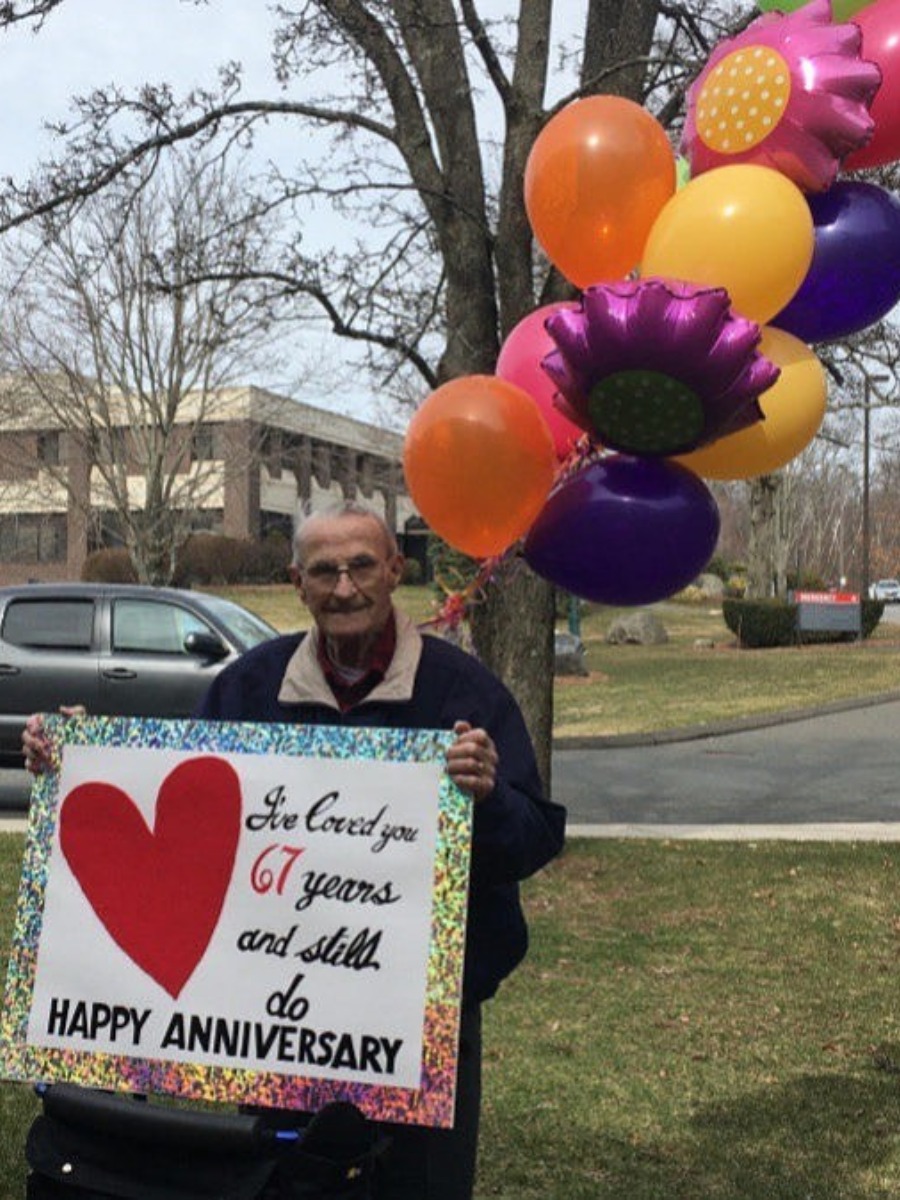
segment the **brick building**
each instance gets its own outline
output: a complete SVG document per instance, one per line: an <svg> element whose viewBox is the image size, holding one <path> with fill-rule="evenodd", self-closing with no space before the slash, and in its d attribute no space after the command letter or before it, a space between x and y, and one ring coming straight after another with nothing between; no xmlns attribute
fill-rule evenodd
<svg viewBox="0 0 900 1200"><path fill-rule="evenodd" d="M359 499L380 512L397 532L405 553L424 562L425 529L406 493L401 464L403 438L395 432L247 386L218 391L212 420L191 424L187 405L185 430L178 436L191 439L186 472L203 463L205 484L190 495L191 527L243 539L263 537L273 529L289 533L299 504L314 510L340 498ZM103 478L85 448L86 439L73 436L53 417L35 418L32 405L18 405L5 412L0 423L0 583L79 578L86 554L97 547L117 543L115 514L104 503ZM137 440L123 416L122 425L113 424L104 435L112 441L127 473L129 494L139 507L144 485Z"/></svg>

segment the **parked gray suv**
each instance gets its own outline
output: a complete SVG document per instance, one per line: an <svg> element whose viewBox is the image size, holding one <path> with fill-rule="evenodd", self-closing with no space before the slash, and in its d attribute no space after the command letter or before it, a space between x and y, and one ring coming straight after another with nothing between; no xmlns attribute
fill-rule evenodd
<svg viewBox="0 0 900 1200"><path fill-rule="evenodd" d="M183 590L130 585L74 584L37 584L0 588L0 767L22 767L21 734L28 713L56 711L60 705L82 703L92 715L174 718L190 716L215 674L244 651L276 634L275 629L243 607L212 595Z"/></svg>

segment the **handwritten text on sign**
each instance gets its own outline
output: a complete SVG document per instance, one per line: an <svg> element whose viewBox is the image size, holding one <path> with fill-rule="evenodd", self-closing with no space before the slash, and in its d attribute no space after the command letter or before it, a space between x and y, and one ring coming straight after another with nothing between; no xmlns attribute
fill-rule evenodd
<svg viewBox="0 0 900 1200"><path fill-rule="evenodd" d="M426 1049L458 1022L465 878L458 879L450 929L436 930L434 891L446 883L445 834L462 815L467 850L468 804L447 779L442 760L449 735L422 731L327 731L340 754L323 755L323 730L305 748L300 731L268 726L275 744L258 753L259 727L254 727L253 753L239 749L248 727L179 722L96 721L59 723L62 748L52 807L49 861L24 1040L44 1064L65 1063L64 1077L108 1087L108 1057L155 1079L156 1088L184 1092L177 1064L189 1065L190 1090L216 1098L307 1107L313 1091L366 1099L377 1115L397 1114L399 1096L422 1091ZM152 724L154 746L142 746L135 733ZM161 724L174 744L159 749ZM121 745L109 734L129 727Z"/></svg>

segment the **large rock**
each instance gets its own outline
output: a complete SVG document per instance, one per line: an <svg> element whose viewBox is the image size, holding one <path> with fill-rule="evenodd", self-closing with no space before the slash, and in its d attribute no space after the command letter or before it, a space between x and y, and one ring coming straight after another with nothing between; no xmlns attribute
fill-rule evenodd
<svg viewBox="0 0 900 1200"><path fill-rule="evenodd" d="M699 576L695 582L695 585L700 592L703 599L716 600L723 600L725 586L721 578L717 575L710 573L704 573Z"/></svg>
<svg viewBox="0 0 900 1200"><path fill-rule="evenodd" d="M606 642L610 644L627 644L650 645L667 643L669 639L666 629L658 617L652 612L645 610L639 610L614 620L607 634Z"/></svg>
<svg viewBox="0 0 900 1200"><path fill-rule="evenodd" d="M589 672L585 659L585 648L582 640L573 633L557 631L555 635L554 645L555 659L554 671L555 675L566 675L587 676Z"/></svg>

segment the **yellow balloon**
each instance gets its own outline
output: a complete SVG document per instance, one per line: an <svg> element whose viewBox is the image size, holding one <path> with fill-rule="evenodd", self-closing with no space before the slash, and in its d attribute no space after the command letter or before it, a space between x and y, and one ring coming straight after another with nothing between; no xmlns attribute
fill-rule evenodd
<svg viewBox="0 0 900 1200"><path fill-rule="evenodd" d="M642 273L725 288L737 313L762 325L788 304L807 274L814 250L814 224L810 209L800 189L780 172L757 165L733 165L710 170L689 181L665 205L653 225L643 254Z"/></svg>
<svg viewBox="0 0 900 1200"><path fill-rule="evenodd" d="M827 388L825 371L816 355L805 343L791 334L774 327L767 327L762 332L760 351L781 368L781 373L776 383L759 397L765 420L675 459L702 477L717 480L747 479L777 470L799 454L813 439L824 418Z"/></svg>

